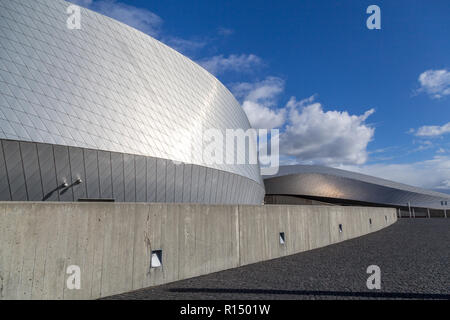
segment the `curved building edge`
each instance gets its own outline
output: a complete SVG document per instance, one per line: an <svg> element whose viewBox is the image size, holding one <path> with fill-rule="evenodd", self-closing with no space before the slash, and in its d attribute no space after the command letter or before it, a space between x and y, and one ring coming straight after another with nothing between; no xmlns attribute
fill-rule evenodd
<svg viewBox="0 0 450 320"><path fill-rule="evenodd" d="M0 139L62 145L173 160L227 172L248 178L263 186L258 164L240 165L218 164L203 159L201 147L202 132L207 129L249 129L250 125L245 113L231 92L211 74L193 61L148 35L113 19L85 8L81 9L82 25L80 30L68 30L66 23L67 16L66 9L71 3L61 0L37 0L29 2L12 0L0 2L0 33L2 45L0 52Z"/></svg>
<svg viewBox="0 0 450 320"><path fill-rule="evenodd" d="M0 139L0 201L61 201L65 202L80 201L150 202L175 203L230 204L262 204L264 197L264 189L259 184L248 178L228 172L191 164L171 161L172 160L106 151L60 145Z"/></svg>
<svg viewBox="0 0 450 320"><path fill-rule="evenodd" d="M264 177L266 195L270 201L275 201L273 196L291 196L282 200L296 203L295 197L302 198L309 198L310 200L328 203L330 202L349 205L354 204L383 206L428 208L441 210L449 208L450 200L450 195L403 184L362 174L347 171L328 167L301 165L280 167L279 173L272 177L268 176Z"/></svg>

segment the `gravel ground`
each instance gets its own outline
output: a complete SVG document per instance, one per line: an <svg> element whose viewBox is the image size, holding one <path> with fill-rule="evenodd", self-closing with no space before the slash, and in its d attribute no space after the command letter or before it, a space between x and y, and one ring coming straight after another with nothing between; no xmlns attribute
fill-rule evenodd
<svg viewBox="0 0 450 320"><path fill-rule="evenodd" d="M450 299L450 219L439 219L401 219L392 226L372 234L326 247L282 258L215 273L152 288L144 289L107 298L109 299L225 299L229 300L244 299L358 299L376 298L387 299ZM368 290L365 282L369 276L366 272L368 265L378 265L381 269L381 290Z"/></svg>

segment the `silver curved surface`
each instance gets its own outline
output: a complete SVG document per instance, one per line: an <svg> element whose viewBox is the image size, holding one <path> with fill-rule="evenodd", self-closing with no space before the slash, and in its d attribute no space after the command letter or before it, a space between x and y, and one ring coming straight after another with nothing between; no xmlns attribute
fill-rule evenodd
<svg viewBox="0 0 450 320"><path fill-rule="evenodd" d="M66 8L71 4L61 0L36 0L30 1L0 0L0 138L63 145L162 158L199 165L238 174L262 184L258 165L241 165L213 164L202 156L201 142L203 130L212 128L222 130L251 128L242 108L226 87L200 66L171 48L145 34L119 22L84 8L81 9L81 30L68 30Z"/></svg>
<svg viewBox="0 0 450 320"><path fill-rule="evenodd" d="M250 125L244 111L228 89L212 75L191 60L151 37L124 24L81 7L81 30L71 30L67 28L67 9L72 3L60 0L36 0L30 1L0 0L0 140L37 143L102 151L172 161L174 165L193 166L201 172L210 169L229 175L229 186L220 180L215 183L223 183L225 188L237 188L232 182L236 175L248 180L252 196L242 203L261 203L264 196L264 188L258 164L250 165L217 164L202 153L203 130L249 129ZM0 160L0 175L24 176L13 168L2 168ZM172 172L158 184L172 179ZM9 197L14 199L14 191L10 186ZM236 151L226 149L224 144L224 154ZM10 154L17 156L14 147ZM5 163L14 158L5 157Z"/></svg>
<svg viewBox="0 0 450 320"><path fill-rule="evenodd" d="M409 201L411 206L430 208L442 209L447 207L441 205L441 201L447 201L450 205L450 195L423 189L383 179L343 170L326 167L303 165L295 165L293 166L282 166L276 176L270 177L266 176L264 181L267 195L297 195L357 201L372 203L383 205L407 206Z"/></svg>

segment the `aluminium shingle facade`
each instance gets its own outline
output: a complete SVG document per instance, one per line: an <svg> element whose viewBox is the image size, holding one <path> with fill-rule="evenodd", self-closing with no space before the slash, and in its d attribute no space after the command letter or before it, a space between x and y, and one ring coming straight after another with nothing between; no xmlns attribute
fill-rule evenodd
<svg viewBox="0 0 450 320"><path fill-rule="evenodd" d="M232 165L211 163L203 158L201 142L203 131L207 129L249 129L250 125L244 112L232 94L213 76L194 62L169 47L147 35L119 22L89 10L81 8L81 30L67 29L67 7L71 4L61 0L0 0L0 200L49 200L74 201L84 198L113 198L117 201L195 202L206 203L262 203L264 195L264 189L258 165ZM63 193L56 189L66 182L71 188ZM79 179L83 182L72 186Z"/></svg>

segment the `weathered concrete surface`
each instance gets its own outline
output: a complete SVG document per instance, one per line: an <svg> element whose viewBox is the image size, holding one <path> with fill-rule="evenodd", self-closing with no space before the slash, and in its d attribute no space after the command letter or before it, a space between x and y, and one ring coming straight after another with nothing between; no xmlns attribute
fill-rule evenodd
<svg viewBox="0 0 450 320"><path fill-rule="evenodd" d="M94 299L183 279L288 255L328 245L375 231L396 222L396 213L393 209L326 206L291 206L287 205L245 206L231 206L184 204L94 203L58 203L2 202L0 206L0 299ZM69 265L78 265L81 270L81 290L69 290L66 285L67 276L66 271ZM150 269L151 250L163 250L163 267ZM284 231L286 238L286 245L280 245L279 233ZM339 233L339 223L344 228Z"/></svg>
<svg viewBox="0 0 450 320"><path fill-rule="evenodd" d="M243 265L276 258L321 247L377 231L397 221L395 209L379 208L347 207L333 206L307 206L285 205L267 205L265 206L239 206L239 221L240 239L239 243L240 265ZM285 245L280 245L279 236L281 232L285 233L286 241ZM338 232L340 223L342 227L342 232Z"/></svg>
<svg viewBox="0 0 450 320"><path fill-rule="evenodd" d="M138 300L244 300L339 299L435 299L450 300L450 246L450 219L401 219L391 227L360 237L337 244L268 261L257 263L154 287L143 289L105 298L107 299ZM381 288L374 290L367 289L368 266L376 264L381 269Z"/></svg>

